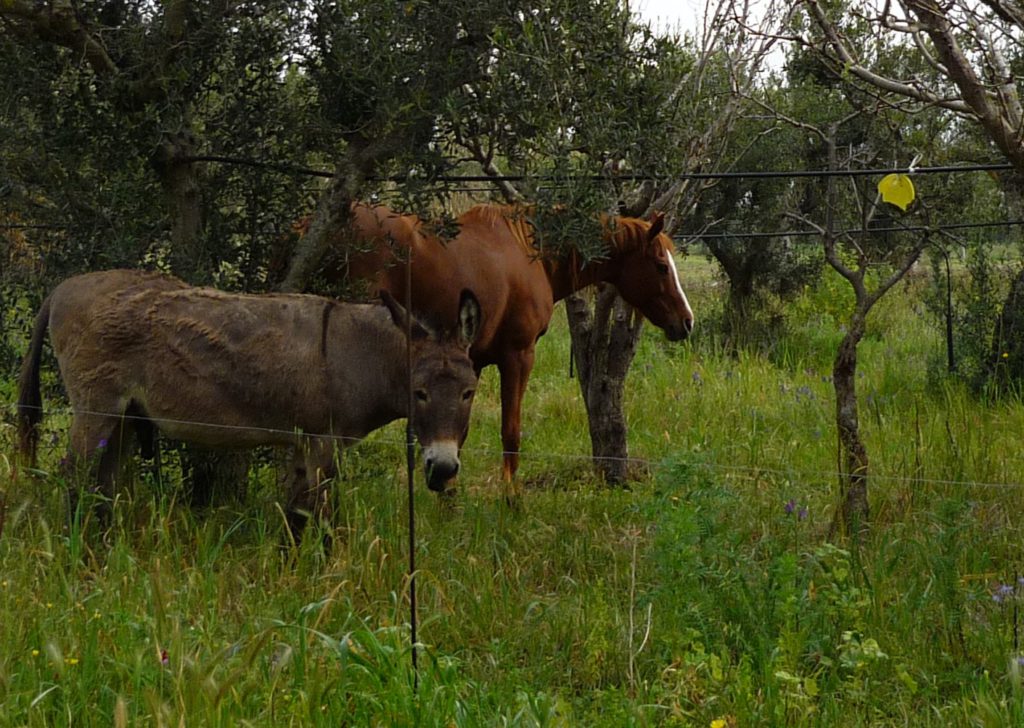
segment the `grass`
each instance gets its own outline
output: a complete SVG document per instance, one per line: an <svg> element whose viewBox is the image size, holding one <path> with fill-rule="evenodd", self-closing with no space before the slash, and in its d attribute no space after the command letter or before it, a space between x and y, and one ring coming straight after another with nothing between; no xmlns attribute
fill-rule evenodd
<svg viewBox="0 0 1024 728"><path fill-rule="evenodd" d="M916 306L913 288L882 302L861 350L861 421L872 462L873 531L863 547L828 543L826 536L836 495L836 448L829 369L842 311L823 285L793 306L789 329L770 353L727 356L706 333L685 346L668 344L655 330L646 331L627 389L631 453L644 463L630 489L608 489L594 482L584 456L590 448L577 384L567 377L568 341L561 313L540 346L525 406L522 510L509 510L500 492L497 373L485 372L454 504L416 487L420 655L417 688L410 668L406 519L400 426L385 427L343 458L333 548L326 554L312 537L298 549L281 548L283 529L270 464L253 471L247 501L196 512L180 504L173 481L158 487L144 474L119 505L109 544L65 530L60 478L11 481L12 431L0 429L0 485L10 502L0 546L0 725L696 725L1011 725L1024 723L1019 642L1021 555L1024 408L1018 400L981 403L953 381L928 384L927 368L942 345ZM697 314L714 306L716 292L704 261L690 258L682 270ZM66 420L52 415L45 420L59 441L44 452L43 470L56 471Z"/></svg>

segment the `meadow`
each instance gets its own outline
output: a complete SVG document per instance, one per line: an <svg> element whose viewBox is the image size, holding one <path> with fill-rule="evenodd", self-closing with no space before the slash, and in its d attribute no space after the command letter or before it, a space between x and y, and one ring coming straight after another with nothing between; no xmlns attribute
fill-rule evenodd
<svg viewBox="0 0 1024 728"><path fill-rule="evenodd" d="M70 725L725 726L1023 725L1024 649L1020 644L1023 583L1024 407L1019 399L979 400L954 380L932 375L944 344L920 301L920 281L899 287L874 311L860 357L861 425L871 459L872 529L863 544L827 540L838 484L832 387L828 376L847 300L830 276L791 305L786 329L769 352L730 354L700 324L721 297L709 263L693 255L680 265L698 319L694 339L679 346L647 327L626 389L634 479L628 488L608 488L592 476L583 402L568 372L568 335L561 309L541 345L525 402L521 507L509 508L501 486L497 375L487 369L476 402L456 498L441 500L416 483L420 665L415 681L410 656L403 429L393 424L342 457L333 545L327 552L316 537L286 548L272 462L252 469L246 497L197 512L183 505L171 466L159 482L144 471L118 506L115 526L106 545L64 528L63 480L57 475L68 417L49 399L40 478L13 482L13 418L0 425L0 485L9 502L0 540L0 726Z"/></svg>

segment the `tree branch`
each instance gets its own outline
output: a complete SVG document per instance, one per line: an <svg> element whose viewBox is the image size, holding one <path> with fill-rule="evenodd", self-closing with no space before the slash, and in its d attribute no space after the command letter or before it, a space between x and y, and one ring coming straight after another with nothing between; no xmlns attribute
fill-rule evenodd
<svg viewBox="0 0 1024 728"><path fill-rule="evenodd" d="M978 76L953 34L949 19L939 11L937 7L924 0L906 0L907 6L913 11L924 28L936 49L937 54L951 79L962 95L964 103L984 127L994 142L1019 171L1024 172L1024 148L1016 131L1021 128L1020 107L1015 90L1011 91L1016 108L1008 107L1000 108L995 104L984 82Z"/></svg>
<svg viewBox="0 0 1024 728"><path fill-rule="evenodd" d="M71 3L67 0L57 0L46 4L21 0L4 0L0 5L0 16L23 22L34 36L40 39L69 49L82 57L98 76L110 76L118 73L119 69L107 52L101 41L92 34L80 21Z"/></svg>
<svg viewBox="0 0 1024 728"><path fill-rule="evenodd" d="M837 59L846 72L869 84L885 91L951 110L964 115L976 116L975 110L961 99L947 99L925 89L879 75L859 64L844 42L841 36L816 0L803 0L814 20L824 34Z"/></svg>

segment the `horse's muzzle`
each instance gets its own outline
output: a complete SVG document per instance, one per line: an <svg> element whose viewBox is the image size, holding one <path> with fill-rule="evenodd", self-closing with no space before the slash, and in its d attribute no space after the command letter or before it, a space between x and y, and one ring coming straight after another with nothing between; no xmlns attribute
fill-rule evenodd
<svg viewBox="0 0 1024 728"><path fill-rule="evenodd" d="M693 323L692 319L687 319L681 324L669 326L664 329L666 338L671 342L686 340L692 331Z"/></svg>

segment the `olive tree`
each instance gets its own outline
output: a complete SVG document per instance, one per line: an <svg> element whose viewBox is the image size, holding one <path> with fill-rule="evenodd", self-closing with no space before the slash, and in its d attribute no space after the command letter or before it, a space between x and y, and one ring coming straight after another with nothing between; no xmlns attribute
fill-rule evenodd
<svg viewBox="0 0 1024 728"><path fill-rule="evenodd" d="M1008 207L1018 218L1024 206L1024 106L1022 102L1021 43L1024 36L1024 7L1014 0L953 0L939 5L928 0L900 0L896 2L869 2L834 9L816 0L802 0L807 24L797 28L792 40L818 56L846 82L885 99L888 103L912 108L935 107L972 125L987 138L990 149L1007 160L1013 169L998 176ZM1014 279L996 326L989 369L1018 385L1024 376L1024 316L1020 315L1024 297L1024 267L1020 268ZM899 46L922 60L925 70L907 74L875 62L875 58L851 41L858 28L870 27L882 43Z"/></svg>

